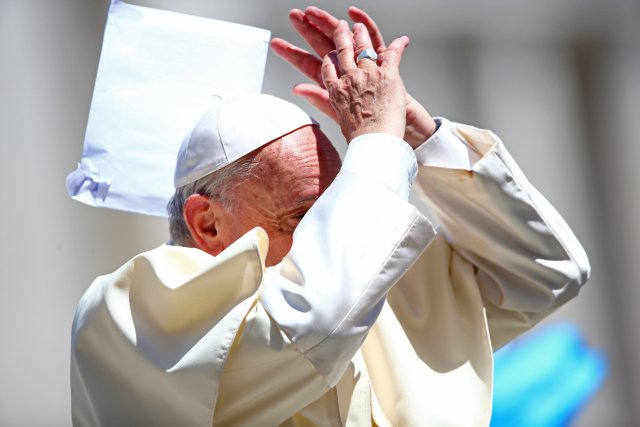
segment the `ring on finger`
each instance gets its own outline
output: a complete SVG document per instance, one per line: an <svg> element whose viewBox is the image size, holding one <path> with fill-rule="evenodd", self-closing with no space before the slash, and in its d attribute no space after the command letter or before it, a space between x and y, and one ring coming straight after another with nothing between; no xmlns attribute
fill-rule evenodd
<svg viewBox="0 0 640 427"><path fill-rule="evenodd" d="M358 64L361 60L366 59L373 60L371 61L376 62L378 56L374 49L370 48L366 48L358 54L356 61Z"/></svg>

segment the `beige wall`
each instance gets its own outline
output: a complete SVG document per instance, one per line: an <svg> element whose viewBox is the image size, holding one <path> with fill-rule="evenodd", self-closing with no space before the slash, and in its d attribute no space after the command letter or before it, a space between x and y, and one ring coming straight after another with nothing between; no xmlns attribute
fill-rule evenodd
<svg viewBox="0 0 640 427"><path fill-rule="evenodd" d="M640 426L640 372L634 362L640 359L640 291L637 283L640 272L639 182L640 136L640 15L638 6L626 1L592 2L549 1L529 2L446 0L416 1L361 1L391 36L407 34L413 39L402 66L407 88L435 114L493 129L501 136L528 175L568 219L587 248L594 268L592 281L580 297L554 316L576 322L585 332L591 344L604 350L611 360L611 373L604 389L576 423L581 426ZM63 180L79 160L108 2L104 0L0 0L0 195L2 199L0 253L0 426L59 426L70 425L68 380L69 332L75 304L94 276L112 271L131 255L162 243L167 235L164 220L86 207L68 199ZM289 1L139 0L132 3L173 10L269 28L275 36L293 38L286 16L288 9L305 3ZM269 56L264 91L291 99L290 87L302 79L275 57ZM324 2L320 5L341 14L348 5ZM322 125L337 142L339 133L325 119Z"/></svg>

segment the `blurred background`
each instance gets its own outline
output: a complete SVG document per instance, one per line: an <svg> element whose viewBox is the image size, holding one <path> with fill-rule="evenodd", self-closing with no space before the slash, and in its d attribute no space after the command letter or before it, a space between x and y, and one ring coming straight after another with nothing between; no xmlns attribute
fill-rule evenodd
<svg viewBox="0 0 640 427"><path fill-rule="evenodd" d="M536 1L472 0L353 1L377 20L388 41L406 33L412 40L403 60L402 71L408 90L434 114L496 131L531 180L562 213L586 247L593 267L592 279L579 298L558 311L548 322L569 321L579 327L589 345L606 353L610 372L602 389L574 421L576 426L640 427L640 286L640 192L640 4L631 1L543 0ZM70 329L76 302L95 276L113 271L134 254L162 244L168 236L165 220L88 207L70 200L64 187L65 176L75 168L80 156L109 0L0 0L0 236L0 426L70 426L69 357ZM132 0L132 4L159 8L268 28L273 36L299 41L288 23L287 10L308 5L302 1ZM305 105L290 94L292 85L304 79L271 53L267 63L264 91ZM345 18L348 2L320 1L315 4ZM344 145L336 127L315 112L336 145Z"/></svg>

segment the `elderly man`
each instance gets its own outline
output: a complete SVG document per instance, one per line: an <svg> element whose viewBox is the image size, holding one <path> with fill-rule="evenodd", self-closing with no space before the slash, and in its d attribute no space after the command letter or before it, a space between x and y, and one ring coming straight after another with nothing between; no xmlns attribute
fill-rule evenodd
<svg viewBox="0 0 640 427"><path fill-rule="evenodd" d="M577 293L589 270L585 253L560 216L530 184L493 133L434 119L406 95L397 67L409 39L402 37L383 48L369 20L354 26L352 35L346 22L333 21L325 15L313 25L314 9L307 17L300 11L291 12L305 34L332 32L321 41L330 50L321 61L283 41L274 41L274 49L299 67L320 72L323 87L303 86L301 93L336 118L349 145L343 162L314 121L292 104L263 94L218 99L196 124L181 146L176 169L176 192L170 204L172 243L135 257L116 272L95 280L80 302L73 327L72 374L73 419L75 425L318 426L487 425L491 415L492 351L527 329ZM412 190L430 203L441 224L438 233L408 198ZM382 55L377 61L374 46Z"/></svg>

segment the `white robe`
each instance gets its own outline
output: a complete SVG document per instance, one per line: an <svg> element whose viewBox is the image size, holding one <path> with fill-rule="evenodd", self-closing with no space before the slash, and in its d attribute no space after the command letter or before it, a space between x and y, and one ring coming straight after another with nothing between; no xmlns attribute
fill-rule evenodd
<svg viewBox="0 0 640 427"><path fill-rule="evenodd" d="M489 425L492 383L492 352L577 294L590 269L585 253L561 217L527 181L495 134L444 120L435 135L413 153L404 142L379 134L362 136L351 142L340 174L296 228L292 250L279 265L265 270L266 234L257 227L214 258L196 249L165 246L136 256L116 272L97 278L80 301L73 327L71 381L74 425L204 426L219 425L273 426L360 426ZM421 193L442 225L436 234L425 216L406 199L417 171L414 192Z"/></svg>

